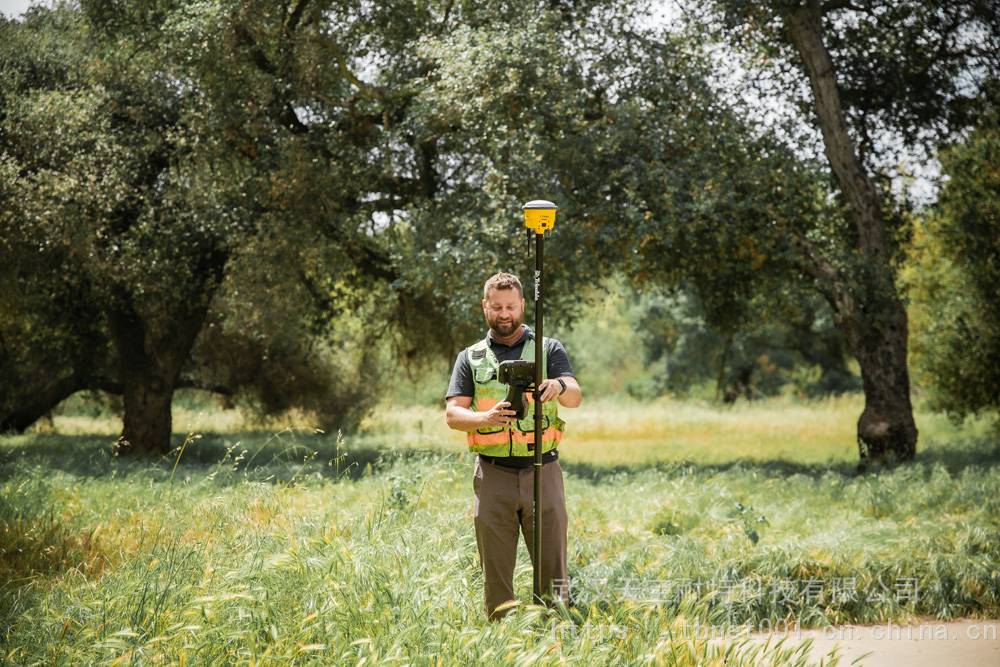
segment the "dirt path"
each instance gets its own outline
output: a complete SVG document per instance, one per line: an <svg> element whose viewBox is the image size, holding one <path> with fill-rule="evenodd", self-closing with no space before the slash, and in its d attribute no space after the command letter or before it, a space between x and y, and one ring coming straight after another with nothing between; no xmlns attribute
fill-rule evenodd
<svg viewBox="0 0 1000 667"><path fill-rule="evenodd" d="M945 622L928 619L909 625L890 624L869 626L841 626L824 629L792 630L785 632L753 634L753 640L762 642L784 638L786 647L796 646L807 639L813 640L810 656L817 662L833 649L839 645L840 665L850 665L856 660L858 665L865 667L954 667L976 666L1000 667L1000 620L966 620Z"/></svg>

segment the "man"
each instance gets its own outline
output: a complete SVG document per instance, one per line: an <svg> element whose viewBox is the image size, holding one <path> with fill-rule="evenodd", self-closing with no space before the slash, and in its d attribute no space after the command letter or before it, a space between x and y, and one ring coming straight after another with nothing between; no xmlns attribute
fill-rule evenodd
<svg viewBox="0 0 1000 667"><path fill-rule="evenodd" d="M485 281L482 308L489 329L484 339L457 355L447 395L446 421L451 428L467 432L469 449L478 453L473 481L475 527L480 560L485 579L485 611L488 618L495 621L507 613L514 598L513 579L519 526L533 563L533 511L534 415L530 392L525 395L529 406L525 419L518 421L506 398L507 387L496 379L499 362L518 359L535 360L533 331L523 324L525 305L521 283L513 274L499 273ZM540 388L543 408L542 465L542 590L545 597L555 596L568 603L567 558L567 518L562 476L556 448L562 437L564 422L558 417L558 406L578 407L583 399L563 344L546 336L543 347L543 378Z"/></svg>

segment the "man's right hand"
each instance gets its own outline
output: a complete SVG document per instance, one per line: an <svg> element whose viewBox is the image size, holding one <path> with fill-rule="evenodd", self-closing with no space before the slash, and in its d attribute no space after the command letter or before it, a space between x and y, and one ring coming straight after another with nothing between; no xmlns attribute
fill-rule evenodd
<svg viewBox="0 0 1000 667"><path fill-rule="evenodd" d="M483 427L488 426L499 426L508 429L511 425L516 412L510 409L510 402L506 401L500 401L489 410L481 413L483 421Z"/></svg>

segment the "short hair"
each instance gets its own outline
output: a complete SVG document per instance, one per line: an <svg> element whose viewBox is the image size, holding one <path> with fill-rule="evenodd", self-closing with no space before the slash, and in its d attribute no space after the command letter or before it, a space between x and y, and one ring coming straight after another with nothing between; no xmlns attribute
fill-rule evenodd
<svg viewBox="0 0 1000 667"><path fill-rule="evenodd" d="M485 283L483 291L483 299L488 298L488 292L492 289L500 290L505 289L517 289L523 299L523 290L520 280L514 274L500 272L490 277Z"/></svg>

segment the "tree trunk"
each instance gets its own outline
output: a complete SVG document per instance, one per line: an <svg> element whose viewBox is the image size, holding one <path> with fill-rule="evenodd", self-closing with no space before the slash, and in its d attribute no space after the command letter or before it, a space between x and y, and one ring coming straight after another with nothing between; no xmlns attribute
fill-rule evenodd
<svg viewBox="0 0 1000 667"><path fill-rule="evenodd" d="M912 413L907 362L907 315L896 291L880 197L864 169L846 124L832 60L823 39L822 11L818 0L808 0L805 5L790 10L785 16L785 25L804 66L810 82L827 158L849 210L858 238L856 250L864 261L864 267L856 266L852 275L846 275L813 251L805 253L812 275L824 283L820 287L834 308L838 324L845 333L861 368L865 394L865 408L856 427L862 465L908 460L915 456L917 432Z"/></svg>
<svg viewBox="0 0 1000 667"><path fill-rule="evenodd" d="M891 463L914 458L916 451L917 431L913 417L909 391L909 381L906 363L907 349L907 326L905 312L901 307L895 322L881 324L877 327L863 322L862 341L854 353L861 367L865 394L865 407L858 421L857 430L859 453L862 463Z"/></svg>
<svg viewBox="0 0 1000 667"><path fill-rule="evenodd" d="M727 335L721 355L717 377L715 396L715 400L718 401L726 397L726 389L725 376L728 359L733 339L733 334Z"/></svg>
<svg viewBox="0 0 1000 667"><path fill-rule="evenodd" d="M139 315L127 290L120 287L116 292L116 305L109 311L108 318L113 342L118 358L124 406L123 429L119 442L118 454L163 454L169 452L172 429L171 405L173 394L178 385L181 373L206 317L211 289L167 313L158 313L147 322Z"/></svg>
<svg viewBox="0 0 1000 667"><path fill-rule="evenodd" d="M124 410L122 435L119 441L119 453L129 453L141 451L153 453L165 453L169 451L172 428L171 404L174 387L168 379L147 375L142 377L131 377L125 381L123 394Z"/></svg>
<svg viewBox="0 0 1000 667"><path fill-rule="evenodd" d="M883 287L881 296L896 303L880 303L874 298L860 310L849 296L842 294L835 301L835 318L840 328L845 331L847 342L860 365L865 396L865 407L857 423L857 437L862 469L871 464L889 464L912 459L916 454L917 430L912 415L907 364L907 343L908 337L906 313L894 292L887 295ZM867 316L868 312L878 313L877 317Z"/></svg>
<svg viewBox="0 0 1000 667"><path fill-rule="evenodd" d="M117 297L118 302L108 318L114 346L118 356L119 375L121 379L124 411L122 433L118 443L118 454L162 454L169 452L172 429L171 401L180 368L170 368L169 361L177 356L176 347L179 342L168 337L147 335L145 324L134 309L130 296L120 291Z"/></svg>

